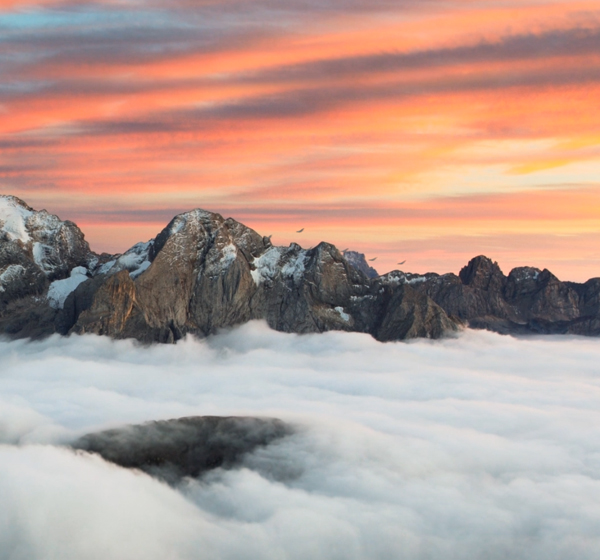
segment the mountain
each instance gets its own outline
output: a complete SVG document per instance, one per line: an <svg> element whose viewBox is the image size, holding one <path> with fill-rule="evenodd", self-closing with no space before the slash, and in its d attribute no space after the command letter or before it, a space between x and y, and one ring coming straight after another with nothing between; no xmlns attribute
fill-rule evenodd
<svg viewBox="0 0 600 560"><path fill-rule="evenodd" d="M370 279L347 260L333 245L322 243L309 251L294 243L287 247L276 247L266 238L236 221L199 209L176 216L153 240L136 245L120 256L98 255L91 252L80 230L70 222L64 222L44 211L37 212L15 197L0 197L1 252L4 258L0 263L0 332L13 337L39 337L55 333L93 333L119 338L134 338L144 342L173 342L188 334L206 336L224 328L259 319L280 331L302 333L342 330L370 333L380 340L396 340L414 337L438 337L458 329L460 323L450 318L432 299L408 286L392 286ZM48 266L38 258L38 237L53 251L52 267Z"/></svg>
<svg viewBox="0 0 600 560"><path fill-rule="evenodd" d="M581 284L561 282L547 271L515 269L506 278L494 262L484 257L476 257L458 275L418 275L395 271L379 277L359 252L341 251L324 241L310 250L293 243L288 247L272 246L270 239L232 219L199 209L177 215L153 240L137 244L122 255L93 254L77 225L42 211L37 212L22 201L12 196L0 196L0 333L13 337L41 337L51 334L92 333L119 338L134 338L143 342L173 342L188 334L202 337L251 320L265 320L272 328L285 332L306 333L336 330L368 333L382 341L421 337L437 338L458 331L463 325L505 332L571 332L581 334L599 334L600 278Z"/></svg>
<svg viewBox="0 0 600 560"><path fill-rule="evenodd" d="M0 331L10 335L39 336L54 331L48 325L53 322L55 313L52 307L58 305L65 293L87 278L87 270L93 268L99 260L98 256L91 252L83 234L74 223L60 219L44 210L37 212L16 197L0 195Z"/></svg>
<svg viewBox="0 0 600 560"><path fill-rule="evenodd" d="M548 270L529 267L519 267L514 269L505 277L497 263L484 256L474 257L457 275L447 274L406 275L402 273L392 272L385 276L390 281L412 285L417 291L430 297L451 316L474 328L482 328L502 333L525 334L559 334L600 335L600 278L593 278L584 283L562 282Z"/></svg>
<svg viewBox="0 0 600 560"><path fill-rule="evenodd" d="M379 276L378 272L372 267L368 263L365 257L365 255L356 251L344 250L342 253L346 261L354 267L362 272L369 278L375 278Z"/></svg>

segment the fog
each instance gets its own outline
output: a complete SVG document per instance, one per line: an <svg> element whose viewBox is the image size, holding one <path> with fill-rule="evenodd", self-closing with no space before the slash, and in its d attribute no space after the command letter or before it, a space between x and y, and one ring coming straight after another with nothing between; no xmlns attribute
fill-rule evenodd
<svg viewBox="0 0 600 560"><path fill-rule="evenodd" d="M292 335L274 332L261 323L252 323L203 341L187 339L172 346L145 346L93 336L49 339L41 342L0 341L0 560L22 560L311 559L500 560L597 559L600 555L600 340L565 336L521 339L468 330L456 338L381 344L365 334ZM173 487L140 472L125 469L64 445L87 433L134 423L196 415L242 415L279 418L295 426L295 432L249 454L242 465L229 470L217 469Z"/></svg>

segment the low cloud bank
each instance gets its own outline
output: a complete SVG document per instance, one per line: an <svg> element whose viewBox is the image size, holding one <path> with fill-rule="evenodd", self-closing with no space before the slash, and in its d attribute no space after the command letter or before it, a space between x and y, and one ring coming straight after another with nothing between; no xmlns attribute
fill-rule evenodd
<svg viewBox="0 0 600 560"><path fill-rule="evenodd" d="M456 339L382 344L365 335L341 333L301 336L272 332L262 323L253 323L204 341L186 340L174 346L141 347L132 343L91 336L49 339L42 342L0 341L0 560L94 559L341 559L518 559L537 560L598 558L600 551L600 349L599 340L568 337L518 339L469 330ZM112 465L95 456L70 450L62 445L86 433L132 423L197 415L236 415L277 417L298 427L297 432L247 456L241 468L217 470L173 488L149 476Z"/></svg>

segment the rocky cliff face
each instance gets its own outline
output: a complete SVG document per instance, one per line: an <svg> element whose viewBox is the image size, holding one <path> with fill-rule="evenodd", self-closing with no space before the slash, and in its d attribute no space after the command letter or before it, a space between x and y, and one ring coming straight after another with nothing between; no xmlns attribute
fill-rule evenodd
<svg viewBox="0 0 600 560"><path fill-rule="evenodd" d="M352 266L333 245L322 243L308 251L296 244L285 247L272 246L270 240L234 220L201 210L195 210L175 217L156 238L143 246L138 245L124 255L105 264L98 272L107 279L98 285L91 302L89 296L93 280L83 284L74 291L68 304L83 309L71 328L72 332L106 334L117 338L133 337L143 341L172 342L189 333L202 336L255 319L264 319L274 329L287 332L305 333L338 330L366 332L382 340L395 340L418 336L438 337L458 329L458 323L448 317L430 298L407 287L390 287L371 280L361 271Z"/></svg>
<svg viewBox="0 0 600 560"><path fill-rule="evenodd" d="M420 337L436 338L458 330L463 324L505 332L565 332L583 334L600 334L600 278L581 284L561 282L548 271L519 267L506 277L495 263L485 257L476 257L458 274L408 274L397 270L379 277L360 254L350 251L341 252L334 246L323 242L308 251L296 244L281 248L240 223L199 209L176 216L152 241L137 244L122 255L97 255L91 252L79 228L43 211L38 213L16 198L0 196L0 331L11 336L37 337L55 333L94 333L119 338L134 338L144 342L173 342L188 334L203 336L255 319L265 320L274 329L286 332L306 333L339 330L368 333L383 341Z"/></svg>
<svg viewBox="0 0 600 560"><path fill-rule="evenodd" d="M484 328L503 333L575 334L600 335L600 278L592 279L583 284L559 281L550 271L529 267L514 268L506 277L496 263L484 256L478 256L471 260L460 272L458 276L451 274L404 275L391 273L401 283L413 285L417 291L430 297L451 316L457 318L473 328Z"/></svg>
<svg viewBox="0 0 600 560"><path fill-rule="evenodd" d="M91 252L83 234L74 223L60 219L44 210L37 212L16 197L0 195L0 332L25 336L37 336L52 332L55 314L52 307L60 305L54 298L60 300L67 287L87 279L86 270L100 260Z"/></svg>

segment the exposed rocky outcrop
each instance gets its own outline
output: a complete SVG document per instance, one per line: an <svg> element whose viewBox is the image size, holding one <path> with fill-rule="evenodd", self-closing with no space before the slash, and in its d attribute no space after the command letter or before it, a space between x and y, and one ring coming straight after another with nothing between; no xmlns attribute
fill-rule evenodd
<svg viewBox="0 0 600 560"><path fill-rule="evenodd" d="M61 288L87 279L87 270L99 262L98 256L91 252L83 234L74 223L61 220L45 211L35 211L20 199L12 196L0 196L0 331L10 335L36 337L45 335L55 331L54 323L57 313L55 308L60 306L51 296L55 295L60 299Z"/></svg>
<svg viewBox="0 0 600 560"><path fill-rule="evenodd" d="M342 253L347 262L357 269L364 273L368 278L375 278L379 276L379 274L373 267L369 265L366 259L364 254L346 249Z"/></svg>
<svg viewBox="0 0 600 560"><path fill-rule="evenodd" d="M416 274L394 271L378 277L360 253L340 250L324 242L309 250L293 243L288 247L273 246L270 240L236 221L199 209L176 216L153 240L137 244L122 255L92 254L80 230L72 222L64 222L44 211L36 212L17 198L0 196L0 332L13 336L39 337L55 333L92 333L119 338L134 338L143 342L173 342L188 334L202 337L251 320L264 320L274 329L286 332L309 333L337 330L368 333L383 341L420 337L436 338L457 330L463 325L509 333L555 333L600 334L600 278L581 284L560 281L548 271L527 267L516 268L505 276L497 264L483 256L474 258L457 274Z"/></svg>
<svg viewBox="0 0 600 560"><path fill-rule="evenodd" d="M138 469L174 485L185 477L197 478L207 471L217 468L229 469L238 466L248 453L294 433L293 428L280 420L269 418L201 416L151 422L139 425L131 425L86 435L70 444L75 449L98 454L106 460L126 468Z"/></svg>
<svg viewBox="0 0 600 560"><path fill-rule="evenodd" d="M484 256L478 256L471 260L460 272L458 276L452 274L396 275L398 283L407 283L414 286L416 290L430 297L450 315L459 319L474 328L484 328L503 333L575 334L600 335L600 317L599 313L600 279L592 279L585 283L561 282L550 271L529 267L514 268L506 277L495 262Z"/></svg>
<svg viewBox="0 0 600 560"><path fill-rule="evenodd" d="M295 243L287 247L273 247L270 240L234 220L201 210L195 210L175 217L155 239L146 244L140 244L121 257L109 261L98 270L108 278L97 286L90 305L91 280L78 287L64 307L83 309L71 328L71 332L105 334L117 338L132 337L145 342L172 342L189 333L202 336L255 319L264 319L274 329L286 332L306 333L333 330L367 332L382 340L396 340L419 336L439 337L458 328L458 323L450 318L429 298L407 287L389 287L368 278L361 270L354 267L333 245L323 243L307 251Z"/></svg>

